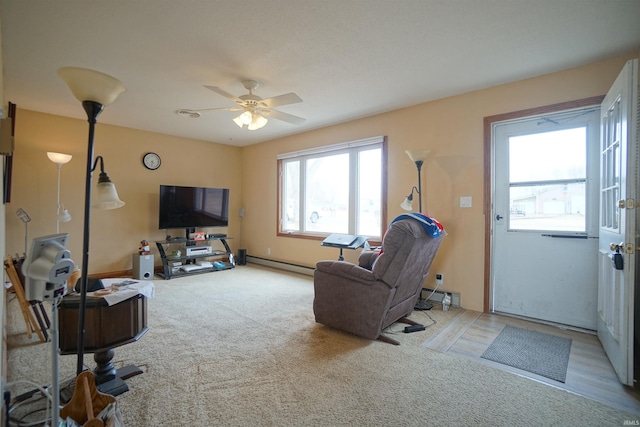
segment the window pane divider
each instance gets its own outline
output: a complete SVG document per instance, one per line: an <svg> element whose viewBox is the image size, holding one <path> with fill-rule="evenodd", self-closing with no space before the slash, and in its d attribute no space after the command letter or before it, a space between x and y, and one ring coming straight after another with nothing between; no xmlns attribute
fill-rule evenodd
<svg viewBox="0 0 640 427"><path fill-rule="evenodd" d="M520 182L513 182L509 183L509 187L520 187L539 186L543 186L565 184L578 183L582 183L586 181L586 177L584 178L578 178L555 180L532 181Z"/></svg>
<svg viewBox="0 0 640 427"><path fill-rule="evenodd" d="M355 148L383 143L384 139L383 135L374 137L368 138L353 141L334 144L326 146L318 147L286 153L280 154L277 155L277 160L283 160L291 158L329 153L334 153L339 150L346 149Z"/></svg>

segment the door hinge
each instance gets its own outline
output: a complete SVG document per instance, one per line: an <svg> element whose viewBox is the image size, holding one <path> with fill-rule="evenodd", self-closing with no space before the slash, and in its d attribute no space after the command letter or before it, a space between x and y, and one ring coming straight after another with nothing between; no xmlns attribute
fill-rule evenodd
<svg viewBox="0 0 640 427"><path fill-rule="evenodd" d="M626 200L622 199L618 201L618 207L622 209L634 209L636 208L636 204L635 199L631 198L630 198Z"/></svg>

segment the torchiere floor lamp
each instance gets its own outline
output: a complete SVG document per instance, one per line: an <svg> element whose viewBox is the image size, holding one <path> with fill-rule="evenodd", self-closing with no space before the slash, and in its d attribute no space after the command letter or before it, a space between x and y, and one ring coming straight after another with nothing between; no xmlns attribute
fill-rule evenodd
<svg viewBox="0 0 640 427"><path fill-rule="evenodd" d="M98 116L102 111L104 107L112 103L126 88L120 81L106 74L86 68L70 67L64 67L57 70L58 75L62 78L69 87L73 94L82 104L87 115L89 124L88 145L84 214L83 247L81 274L81 289L78 328L78 337L77 374L79 375L83 370L86 301L88 273L90 230L91 188L92 174L100 160L101 171L96 192L96 204L103 209L113 209L123 206L124 202L119 199L115 187L104 171L103 159L100 155L93 164L94 148L94 134Z"/></svg>
<svg viewBox="0 0 640 427"><path fill-rule="evenodd" d="M409 157L415 164L417 169L418 177L418 187L412 187L411 192L405 199L401 205L402 208L409 211L412 210L413 194L414 190L418 193L419 207L419 212L422 213L422 197L421 174L421 169L423 164L431 150L406 150L405 152Z"/></svg>
<svg viewBox="0 0 640 427"><path fill-rule="evenodd" d="M404 210L412 210L413 192L416 191L418 195L419 205L419 212L422 213L422 197L421 174L421 169L423 164L430 152L429 150L423 150L419 149L417 150L406 150L406 153L416 166L418 174L418 188L413 187L410 194L406 197L401 206ZM429 310L434 306L426 300L422 298L422 291L420 297L414 307L415 310Z"/></svg>
<svg viewBox="0 0 640 427"><path fill-rule="evenodd" d="M67 163L72 159L72 155L62 153L52 152L47 152L48 158L57 165L57 200L56 223L56 233L60 233L60 222L68 222L71 220L71 216L68 211L60 202L60 174L62 166Z"/></svg>

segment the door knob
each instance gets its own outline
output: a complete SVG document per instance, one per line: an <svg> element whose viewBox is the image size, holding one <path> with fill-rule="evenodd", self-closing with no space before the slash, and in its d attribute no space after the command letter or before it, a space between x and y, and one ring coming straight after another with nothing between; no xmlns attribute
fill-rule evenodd
<svg viewBox="0 0 640 427"><path fill-rule="evenodd" d="M612 242L611 244L610 242L610 250L613 251L619 252L620 250L624 248L624 242L622 242L618 244Z"/></svg>
<svg viewBox="0 0 640 427"><path fill-rule="evenodd" d="M500 220L504 218L504 217L498 214L495 218L497 219L495 220Z"/></svg>

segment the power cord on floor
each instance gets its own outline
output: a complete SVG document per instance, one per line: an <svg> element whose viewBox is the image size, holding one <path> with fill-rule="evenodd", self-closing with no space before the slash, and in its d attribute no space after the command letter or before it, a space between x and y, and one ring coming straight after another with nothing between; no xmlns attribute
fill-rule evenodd
<svg viewBox="0 0 640 427"><path fill-rule="evenodd" d="M419 315L422 315L428 318L431 322L429 325L425 325L427 328L432 326L436 324L438 322L430 316L428 311L418 311L416 312L421 314ZM416 313L415 311L414 313Z"/></svg>
<svg viewBox="0 0 640 427"><path fill-rule="evenodd" d="M405 333L405 329L404 331L405 326L400 326L402 327L398 330L394 329L394 325L398 324L400 322L398 322L389 326L384 332L384 333L393 335L394 334ZM431 321L431 323L427 325L422 325L427 329L437 323L437 321L431 317L428 313L428 311L414 311L414 313L421 313ZM413 319L411 320L415 320L417 319Z"/></svg>
<svg viewBox="0 0 640 427"><path fill-rule="evenodd" d="M49 403L52 398L48 389L31 381L25 380L20 380L8 383L5 386L10 387L17 384L25 384L36 387L36 390L17 396L9 406L7 413L7 420L9 420L18 426L33 426L42 425L50 420L49 414ZM22 415L20 419L14 417L12 413L26 403L32 403L42 399L47 399L46 408L39 408L28 413ZM45 418L30 422L24 422L25 417L29 416L41 411L45 411Z"/></svg>

